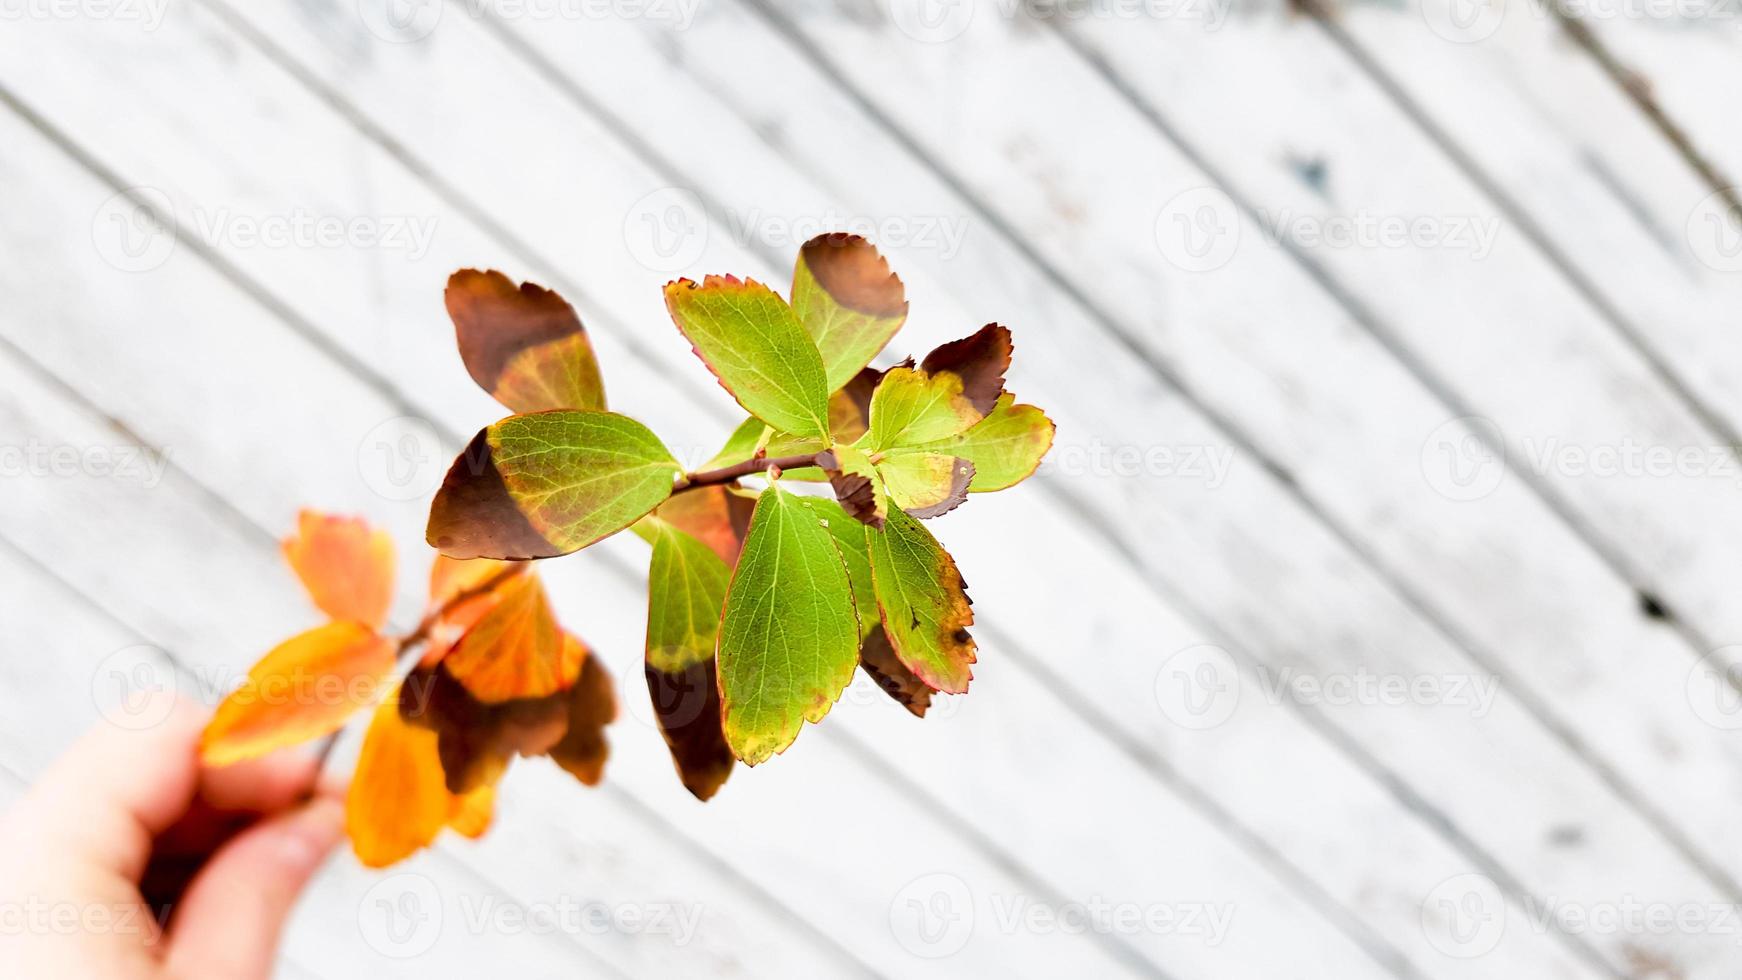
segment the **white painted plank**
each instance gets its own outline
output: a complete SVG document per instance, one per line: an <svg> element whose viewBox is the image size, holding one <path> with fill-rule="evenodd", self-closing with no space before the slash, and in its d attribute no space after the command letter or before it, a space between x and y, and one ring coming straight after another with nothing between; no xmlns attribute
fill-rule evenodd
<svg viewBox="0 0 1742 980"><path fill-rule="evenodd" d="M1576 267L1703 402L1717 409L1732 426L1742 417L1742 339L1729 325L1742 294L1742 278L1707 263L1706 249L1717 241L1690 235L1710 230L1695 219L1696 205L1712 192L1590 56L1570 41L1542 3L1506 4L1497 20L1484 15L1462 30L1453 28L1447 0L1421 0L1400 8L1352 5L1339 12L1336 32L1379 69ZM1705 47L1696 28L1680 35L1675 50ZM1593 21L1614 21L1612 5L1590 4ZM1617 24L1626 33L1674 34L1634 20L1639 32ZM1304 55L1318 46L1302 43L1293 48ZM1249 23L1241 36L1265 30Z"/></svg>
<svg viewBox="0 0 1742 980"><path fill-rule="evenodd" d="M1581 623L1590 619L1586 605L1607 612L1606 623L1620 623L1629 636L1644 636L1649 644L1663 653L1662 667L1649 684L1655 707L1639 712L1640 725L1648 730L1657 724L1652 712L1666 708L1682 736L1702 746L1707 762L1724 762L1730 753L1712 733L1701 731L1697 720L1688 717L1685 707L1686 660L1678 662L1675 657L1686 657L1674 638L1641 621L1634 614L1629 594L1623 585L1607 574L1587 555L1582 555L1577 541L1552 525L1552 519L1529 501L1528 495L1514 495L1498 527L1491 527L1479 538L1484 549L1495 544L1506 544L1504 556L1529 561L1541 542L1534 538L1507 544L1505 537L1537 533L1537 526L1548 521L1549 541L1556 542L1547 552L1558 559L1571 554L1571 572L1553 569L1558 577L1574 576L1574 583L1595 585L1598 595L1613 596L1614 602L1591 600L1587 592L1573 591L1568 598L1551 604L1561 616L1544 618L1548 624L1538 643L1552 639L1564 649L1564 636L1554 637L1552 632L1560 625ZM876 186L870 175L885 176L893 169L886 155L879 157L870 141L853 140L829 133L830 111L818 105L810 85L757 85L750 81L733 90L734 75L725 66L743 63L765 66L767 75L792 77L795 73L789 59L784 63L767 53L766 47L756 48L757 54L747 58L742 55L753 48L754 41L738 35L725 40L721 34L703 40L694 29L672 42L676 47L694 39L694 46L684 47L681 63L692 67L704 61L708 52L732 52L731 58L720 57L721 68L706 80L731 96L728 100L739 106L755 103L752 90L772 93L798 91L806 95L789 101L803 103L799 110L810 109L810 116L781 116L763 109L758 120L763 132L781 134L805 133L809 140L791 139L782 146L797 156L812 148L817 159L815 173L825 173L832 169L846 171L840 178L841 184L852 185L857 173L859 186ZM1376 444L1392 444L1398 449L1393 455L1371 454L1376 458L1365 465L1371 468L1382 463L1394 471L1404 471L1415 486L1406 492L1425 498L1436 520L1460 509L1443 500L1436 503L1421 485L1417 468L1425 435L1445 420L1443 413L1437 417L1430 411L1423 416L1429 424L1394 434ZM1314 333L1298 346L1279 347L1278 361L1312 355L1312 350L1339 343L1337 324L1331 322L1329 337ZM1357 486L1363 473L1350 465L1346 450L1353 449L1370 455L1370 444L1341 431L1344 456L1332 457L1343 472L1339 479ZM909 105L929 104L915 94L926 87L939 91L959 91L961 80L953 77L946 81L909 72L903 77L920 79L905 102ZM1450 553L1469 544L1449 528L1424 521L1422 533L1436 535L1428 540ZM1470 574L1470 558L1452 553L1447 555L1448 566L1471 594L1488 578ZM1715 775L1721 779L1734 768L1704 765L1691 768L1679 783L1684 789L1700 790L1699 780ZM1302 417L1298 425L1308 425L1318 421L1317 412L1299 412L1298 400L1304 396L1298 387L1289 386L1279 407ZM1638 753L1638 748L1648 742L1618 738L1612 744L1632 747L1641 760L1635 774L1649 774L1663 762L1653 754ZM1368 366L1358 360L1334 374L1336 387L1346 387L1356 379L1366 381ZM1616 701L1627 704L1632 678L1624 673L1592 671L1591 677L1627 677L1629 687L1618 690L1624 697L1601 699L1593 708L1612 713ZM1365 520L1399 521L1394 501L1379 500L1371 504L1373 511L1359 515ZM1240 302L1251 306L1253 287L1269 284L1275 276L1248 275L1240 280ZM1608 643L1604 651L1611 664L1624 664L1636 652L1625 643ZM1025 112L1032 110L1035 99L1014 98L1004 89L997 96L1010 106L1023 106ZM1204 368L1204 375L1220 385L1227 384L1228 372L1214 370L1226 366L1215 362L1213 368ZM1587 720L1597 732L1612 721L1612 714L1593 712ZM1057 82L1050 68L1036 68L1025 76L1032 79L1045 79L1048 86ZM936 214L948 212L948 208L907 206L902 213ZM1083 139L1061 139L1057 144L1075 147L1093 145L1091 135L1083 134ZM1043 186L1024 196L1024 201L1045 203L1048 199ZM889 58L865 56L854 59L861 65L887 65ZM997 140L959 134L956 138L965 143L977 141L982 145L995 145ZM1227 317L1241 315L1231 307L1224 307L1216 328L1225 330ZM1095 254L1087 241L1072 240L1064 249L1084 246L1084 254ZM829 152L831 147L854 145L856 153L849 155ZM714 30L723 14L701 20L701 26ZM1530 599L1544 595L1553 600L1558 593L1551 587L1545 587L1540 594L1532 591ZM1398 542L1398 547L1421 547L1420 539ZM1348 424L1349 417L1326 412L1326 417ZM1312 362L1320 371L1319 386L1325 385L1322 361ZM1473 518L1460 518L1455 528L1462 531ZM1119 155L1111 152L1095 158L1104 163ZM1531 607L1520 601L1513 609L1513 614ZM1187 361L1200 357L1200 350L1194 346ZM894 35L885 29L878 37L886 40ZM1377 399L1389 412L1392 401ZM942 155L953 161L960 158L948 151ZM1603 637L1603 631L1592 629L1590 636ZM1079 196L1088 198L1087 181ZM1521 581L1537 584L1536 577L1527 577ZM1516 625L1515 619L1506 619L1502 625ZM854 168L855 161L860 157L869 158ZM1487 558L1486 551L1476 551L1476 557ZM1264 373L1272 376L1286 372L1272 370ZM1035 163L1037 170L1045 171L1048 167ZM1275 397L1276 393L1255 395L1259 397ZM1562 674L1569 668L1556 664ZM697 117L708 118L708 113L697 113ZM1068 83L1062 90L1075 91ZM1291 315L1298 303L1287 308ZM1320 392L1314 392L1315 399L1324 397ZM1302 457L1310 460L1311 455L1303 452ZM1106 199L1117 199L1116 195L1106 195ZM1581 682L1588 679L1581 671ZM875 85L887 87L881 80ZM1415 404L1424 404L1418 396ZM1393 388L1384 389L1389 396ZM1194 572L1201 567L1193 563Z"/></svg>
<svg viewBox="0 0 1742 980"><path fill-rule="evenodd" d="M223 366L241 379L235 383L248 386L257 400L264 398L263 404L285 406L278 411L296 412L301 408L295 404L296 392L307 388L290 366L296 362L296 355L274 349L270 353L260 350L264 340L258 331L250 330L250 346L255 352L246 357L238 356ZM341 458L336 465L323 461L312 461L293 479L264 481L268 489L254 491L274 498L272 506L260 509L268 514L276 507L289 507L283 498L311 487L327 486L327 493L346 495L352 500L358 500L367 492L355 475L346 472L352 464L350 460ZM865 860L874 862L871 868L861 871L868 883L865 892L840 897L837 901L872 902L886 916L890 899L904 879L885 891L875 883L910 866L869 854ZM989 937L983 955L1019 956L1031 963L1043 962L1024 950L1029 942L1044 946L1059 947L1064 937L1029 936ZM222 442L192 449L201 429L201 419L178 416L165 423L165 427L177 433L176 445L188 448L187 464L194 467L205 453L215 454L223 451ZM176 389L181 383L171 374L157 390L140 390L133 393L153 402L151 406L135 404L129 406L130 418L151 418L163 415L165 405L179 405ZM732 849L747 850L751 835L742 827L727 829L716 809L706 815L696 814L696 824L720 828L711 831L722 844L729 842ZM1008 884L999 884L1006 879L969 855L958 860L965 867L971 869L985 885L1001 894L1020 894L1019 890ZM76 268L81 262L90 267L101 268L94 256L80 256L77 251L84 246L76 238L71 242L63 242L62 252L72 249L71 254L60 256L46 268ZM657 777L660 790L676 795L676 790L663 759L663 748L659 748L660 757L655 765L644 768L648 779ZM886 818L908 827L910 835L916 834L923 823L921 817L897 810L867 817ZM217 329L222 322L243 322L238 311L231 310L204 322L194 329L201 331ZM165 343L165 350L185 352L191 348L203 346L198 335ZM171 284L160 282L161 270L158 274L137 279L137 285L154 289L169 289ZM776 840L770 839L765 846L781 848L789 847L794 833L788 828ZM281 444L291 429L285 426L291 420L281 416L274 419ZM136 295L116 300L145 310L152 308ZM1230 861L1223 857L1214 864L1215 875L1226 877ZM1069 954L1079 959L1089 954L1074 948L1077 938L1071 937L1072 948ZM163 268L167 270L184 259L179 251ZM851 772L851 765L830 766L818 763L824 768ZM855 921L866 922L875 921L875 916L860 914ZM60 356L76 355L76 344ZM935 860L920 852L915 861ZM258 471L250 485L260 485ZM773 861L762 861L763 868L773 867ZM315 475L321 472L334 474L324 479ZM345 405L345 400L334 397L331 402ZM300 417L293 414L294 425L302 424ZM797 774L789 761L786 771ZM649 737L645 741L649 746L658 744ZM330 443L343 441L331 439L330 434L325 441ZM632 655L638 644L627 648ZM822 827L835 826L824 820ZM106 410L114 410L115 406L105 405ZM363 406L352 405L353 412ZM1252 898L1248 901L1259 902L1261 898ZM268 376L266 369L276 373ZM69 328L68 333L80 332ZM378 416L380 408L373 410ZM1207 828L1199 832L1210 833ZM783 880L771 877L771 881Z"/></svg>
<svg viewBox="0 0 1742 980"><path fill-rule="evenodd" d="M1690 622L1710 636L1731 636L1742 624L1720 584L1736 576L1742 557L1707 545L1710 535L1742 532L1742 509L1733 493L1734 479L1721 436L1701 424L1575 288L1518 231L1498 225L1503 216L1429 144L1414 135L1410 124L1314 31L1289 31L1272 24L1202 44L1203 33L1163 22L1183 45L1165 67L1102 23L1086 29L1142 99L1156 106L1272 219L1292 219L1286 238L1295 242L1377 317L1384 329L1467 406L1499 427L1517 474L1535 467L1538 479ZM1308 233L1342 220L1412 220L1421 218L1453 237L1469 222L1496 228L1491 248L1454 238L1424 246L1358 241L1353 247L1313 243ZM1630 446L1666 453L1697 452L1696 471L1658 474L1630 466L1613 475L1559 454L1549 466L1535 463L1544 448L1586 454ZM1286 159L1304 147L1380 145L1388 156L1356 151L1336 160L1337 196L1329 200L1297 178ZM1258 99L1257 69L1279 65L1291 76L1303 73L1340 99ZM1109 296L1129 296L1124 281L1109 281Z"/></svg>

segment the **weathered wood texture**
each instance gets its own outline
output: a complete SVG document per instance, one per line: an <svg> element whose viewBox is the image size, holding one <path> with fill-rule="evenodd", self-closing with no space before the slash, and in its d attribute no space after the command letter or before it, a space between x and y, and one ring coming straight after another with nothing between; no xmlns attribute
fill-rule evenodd
<svg viewBox="0 0 1742 980"><path fill-rule="evenodd" d="M449 842L385 875L337 858L303 905L284 953L287 977L591 976L1735 977L1742 969L1742 729L1724 648L1742 641L1742 487L1733 446L1742 427L1742 234L1708 200L1715 190L1593 52L1630 64L1717 171L1742 169L1732 93L1742 38L1712 10L1660 21L1624 7L1582 7L1594 42L1572 44L1558 19L1520 0L1283 9L1219 3L675 0L648 5L350 0L143 1L103 15L43 6L0 24L0 451L0 677L0 786L9 797L110 703L113 684L157 680L207 697L309 616L274 544L301 505L360 513L393 529L405 555L400 618L415 616L426 494L463 437L499 414L454 357L439 288L453 267L489 266L563 290L592 329L614 402L698 462L722 439L735 411L667 323L657 288L671 276L735 271L783 286L797 243L837 226L870 232L908 284L913 313L897 357L999 319L1016 332L1012 388L1060 422L1055 458L1029 486L966 506L937 525L972 585L983 645L973 692L918 724L861 679L825 725L703 807L673 780L639 683L645 548L625 540L546 566L558 608L608 659L626 703L605 788L586 792L548 766L519 766L483 843ZM55 447L148 449L161 468L38 465Z"/></svg>

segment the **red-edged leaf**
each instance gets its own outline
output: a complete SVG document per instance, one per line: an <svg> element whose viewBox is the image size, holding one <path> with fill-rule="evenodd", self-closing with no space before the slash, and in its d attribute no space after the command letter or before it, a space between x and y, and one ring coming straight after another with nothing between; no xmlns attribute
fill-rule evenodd
<svg viewBox="0 0 1742 980"><path fill-rule="evenodd" d="M761 283L729 276L707 276L701 284L683 278L665 286L666 303L672 319L716 377L746 411L780 431L804 437L827 438L829 390L820 354L787 303Z"/></svg>
<svg viewBox="0 0 1742 980"><path fill-rule="evenodd" d="M964 582L953 560L919 520L893 509L883 531L868 531L874 585L885 633L899 660L930 687L950 694L967 691L977 647L967 628L973 623L973 613Z"/></svg>

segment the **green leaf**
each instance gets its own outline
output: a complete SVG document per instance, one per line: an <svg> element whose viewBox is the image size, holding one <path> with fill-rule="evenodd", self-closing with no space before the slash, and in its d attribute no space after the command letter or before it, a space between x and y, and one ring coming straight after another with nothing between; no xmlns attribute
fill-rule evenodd
<svg viewBox="0 0 1742 980"><path fill-rule="evenodd" d="M666 303L672 319L716 377L746 411L780 431L822 439L828 438L828 387L820 354L787 303L761 283L728 276L707 276L701 284L682 278L665 286Z"/></svg>
<svg viewBox="0 0 1742 980"><path fill-rule="evenodd" d="M868 530L874 587L885 632L899 660L933 689L950 693L966 692L971 676L971 665L976 661L976 645L966 628L974 623L971 604L953 559L918 520L898 510L891 511L883 531Z"/></svg>
<svg viewBox="0 0 1742 980"><path fill-rule="evenodd" d="M653 548L649 572L649 606L645 656L649 665L663 672L676 673L714 657L716 640L730 572L726 563L711 549L696 538L657 518L648 518L636 527L651 526Z"/></svg>
<svg viewBox="0 0 1742 980"><path fill-rule="evenodd" d="M501 272L466 269L452 274L443 298L454 325L461 358L475 381L512 412L526 413L558 409L604 409L606 405L602 379L594 351L574 309L556 293L528 282L517 286Z"/></svg>
<svg viewBox="0 0 1742 980"><path fill-rule="evenodd" d="M941 453L969 460L974 466L973 478L968 488L970 492L991 492L1015 485L1033 474L1053 442L1055 426L1041 410L1031 405L1016 404L1013 395L1005 393L999 399L991 414L965 432L937 442L915 447L916 451Z"/></svg>
<svg viewBox="0 0 1742 980"><path fill-rule="evenodd" d="M758 418L748 417L735 428L719 451L710 459L696 469L703 471L723 468L743 462L752 458L758 449L764 446L763 440L765 435L772 437L774 431Z"/></svg>
<svg viewBox="0 0 1742 980"><path fill-rule="evenodd" d="M840 504L825 497L801 497L800 499L829 531L847 570L862 638L878 628L880 615L875 597L865 525L851 517Z"/></svg>
<svg viewBox="0 0 1742 980"><path fill-rule="evenodd" d="M728 743L739 759L753 766L784 750L797 736L803 721L817 722L826 714L851 680L858 660L859 627L847 570L832 535L808 506L775 484L761 494L728 592L718 645L718 667L723 706L723 725Z"/></svg>
<svg viewBox="0 0 1742 980"><path fill-rule="evenodd" d="M902 326L908 310L902 281L890 271L886 260L862 237L839 232L815 237L799 249L791 294L793 310L821 353L829 392L839 390L875 357Z"/></svg>
<svg viewBox="0 0 1742 980"><path fill-rule="evenodd" d="M634 523L669 497L682 468L652 432L631 418L602 411L557 411L510 417L480 431L452 466L431 508L427 541L452 558L522 559L552 557L578 550Z"/></svg>
<svg viewBox="0 0 1742 980"><path fill-rule="evenodd" d="M897 507L915 517L929 519L947 513L965 500L976 467L968 460L939 453L909 452L888 455L877 466L877 473L890 501Z"/></svg>
<svg viewBox="0 0 1742 980"><path fill-rule="evenodd" d="M886 372L870 398L868 448L877 451L915 446L949 438L969 429L984 417L963 393L963 377L953 372L928 373L915 368L895 367Z"/></svg>

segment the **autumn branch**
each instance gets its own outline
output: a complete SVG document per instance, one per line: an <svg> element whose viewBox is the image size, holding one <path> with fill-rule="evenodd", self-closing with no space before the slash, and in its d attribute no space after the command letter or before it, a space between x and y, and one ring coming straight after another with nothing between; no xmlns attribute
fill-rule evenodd
<svg viewBox="0 0 1742 980"><path fill-rule="evenodd" d="M759 474L771 467L781 470L793 469L817 465L818 453L771 458L757 456L738 464L717 469L690 473L680 479L673 490L674 494L706 486L725 484L742 477Z"/></svg>

